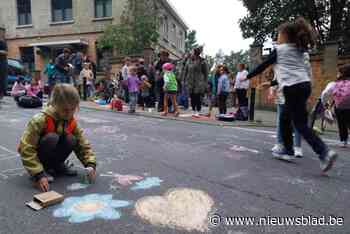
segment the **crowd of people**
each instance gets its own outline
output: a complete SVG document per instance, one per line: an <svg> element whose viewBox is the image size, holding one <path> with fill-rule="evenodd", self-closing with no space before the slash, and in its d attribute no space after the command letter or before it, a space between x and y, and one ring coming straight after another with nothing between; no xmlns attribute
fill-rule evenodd
<svg viewBox="0 0 350 234"><path fill-rule="evenodd" d="M23 164L42 191L48 191L48 182L53 180L49 175L50 171L71 175L76 173L63 164L71 152L75 151L79 159L88 170L91 178L95 178L96 160L91 147L83 136L83 132L77 125L74 116L82 96L98 96L108 104L114 99L120 99L129 104L129 113L135 113L138 105L142 108L156 108L164 117L172 113L178 117L180 113L180 106L185 109L191 106L194 116L211 116L214 107L218 106L219 116L227 116L227 99L234 90L238 100L238 110L234 115L236 119L248 120L248 100L247 93L251 80L269 67L273 68L273 78L259 86L269 88L269 98L275 98L277 106L277 141L272 150L275 158L290 161L297 157L302 157L301 136L319 157L321 170L325 173L331 169L337 158L337 153L329 148L310 126L308 120L307 103L312 89L311 82L312 72L308 50L316 43L311 25L302 18L283 24L278 29L277 45L264 62L249 72L244 64L237 64L238 73L233 75L225 64L220 64L210 71L206 60L201 56L203 47L196 48L180 60L176 61L171 60L167 51L161 51L155 63L145 64L145 60L141 58L136 60L126 57L122 69L115 77L109 71L104 78L97 82L96 77L96 66L89 57L79 52L72 54L70 49L65 49L55 60L51 60L44 71L48 78L48 92L50 96L49 104L42 113L35 116L28 125L21 139L18 150L22 157ZM347 147L350 125L350 65L344 65L340 67L335 81L328 84L320 98L322 106L333 105L339 129L339 136L343 147ZM26 84L21 78L13 86L12 95L18 103L24 97L34 97L42 99L44 88L40 73L36 72L30 84ZM209 100L209 113L202 113L203 97ZM6 54L4 45L0 45L0 58L4 58Z"/></svg>

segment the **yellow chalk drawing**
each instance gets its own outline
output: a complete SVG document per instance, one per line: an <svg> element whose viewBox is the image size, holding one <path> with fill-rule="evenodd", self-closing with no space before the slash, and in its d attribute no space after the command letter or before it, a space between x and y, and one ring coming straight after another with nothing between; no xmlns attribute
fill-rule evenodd
<svg viewBox="0 0 350 234"><path fill-rule="evenodd" d="M212 210L214 205L213 199L204 191L185 188L176 188L167 191L163 196L150 196L142 198L135 203L135 213L144 220L145 220L154 225L164 226L175 229L189 231L199 231L203 232L209 230L208 219L209 214Z"/></svg>

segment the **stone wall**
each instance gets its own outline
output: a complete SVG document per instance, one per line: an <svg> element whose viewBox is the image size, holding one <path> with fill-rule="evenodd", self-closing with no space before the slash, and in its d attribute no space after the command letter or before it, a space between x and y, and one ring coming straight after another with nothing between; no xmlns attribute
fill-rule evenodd
<svg viewBox="0 0 350 234"><path fill-rule="evenodd" d="M313 106L316 102L322 91L326 86L329 82L336 79L336 69L334 69L334 65L339 66L346 64L350 64L350 55L346 56L342 56L330 59L330 55L326 56L327 51L319 54L315 54L311 56L311 63L313 75L312 81L313 85L311 98L309 100L309 107ZM256 104L257 108L274 109L275 105L274 101L269 101L267 97L268 90L257 90L256 100ZM252 79L256 80L252 82L252 86L255 87L265 81L267 77L271 76L271 67L264 72L264 73L257 77ZM327 62L332 60L332 63ZM336 63L332 64L334 60Z"/></svg>

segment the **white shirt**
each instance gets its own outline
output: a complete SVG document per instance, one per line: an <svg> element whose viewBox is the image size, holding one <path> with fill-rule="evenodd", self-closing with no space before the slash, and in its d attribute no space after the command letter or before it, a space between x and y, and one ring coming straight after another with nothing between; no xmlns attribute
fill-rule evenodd
<svg viewBox="0 0 350 234"><path fill-rule="evenodd" d="M242 71L237 73L236 77L235 82L234 88L237 89L249 89L250 82L249 80L241 81L243 80L247 77L248 73L247 69Z"/></svg>
<svg viewBox="0 0 350 234"><path fill-rule="evenodd" d="M337 83L333 81L333 82L328 83L326 87L322 92L321 97L322 103L325 104L329 101L331 101L333 97L333 94L332 94L336 84Z"/></svg>
<svg viewBox="0 0 350 234"><path fill-rule="evenodd" d="M286 86L291 86L305 82L311 82L312 71L310 61L310 57L308 53L300 52L296 46L292 44L282 44L276 46L277 54L277 62L274 66L274 72L278 74L277 77L279 85L282 89Z"/></svg>
<svg viewBox="0 0 350 234"><path fill-rule="evenodd" d="M126 65L125 64L122 68L122 76L123 80L127 80L128 78L128 66Z"/></svg>

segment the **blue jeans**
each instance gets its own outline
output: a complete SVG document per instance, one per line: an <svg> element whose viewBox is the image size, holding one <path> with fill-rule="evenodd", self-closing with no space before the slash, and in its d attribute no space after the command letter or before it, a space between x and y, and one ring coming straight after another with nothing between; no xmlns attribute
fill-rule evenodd
<svg viewBox="0 0 350 234"><path fill-rule="evenodd" d="M277 117L276 121L277 129L277 143L283 145L283 140L282 135L281 124L283 113L284 111L285 113L285 105L283 104L277 104ZM301 136L298 132L293 124L294 142L294 147L301 147Z"/></svg>
<svg viewBox="0 0 350 234"><path fill-rule="evenodd" d="M322 140L308 125L307 99L308 99L311 93L311 82L304 82L292 86L284 87L283 92L286 100L285 105L286 110L282 117L281 125L284 145L287 151L293 151L292 126L293 122L298 131L312 148L314 152L318 154L320 160L324 160L329 150L326 144Z"/></svg>
<svg viewBox="0 0 350 234"><path fill-rule="evenodd" d="M131 111L135 111L136 109L137 102L138 96L138 92L129 92L129 110Z"/></svg>

